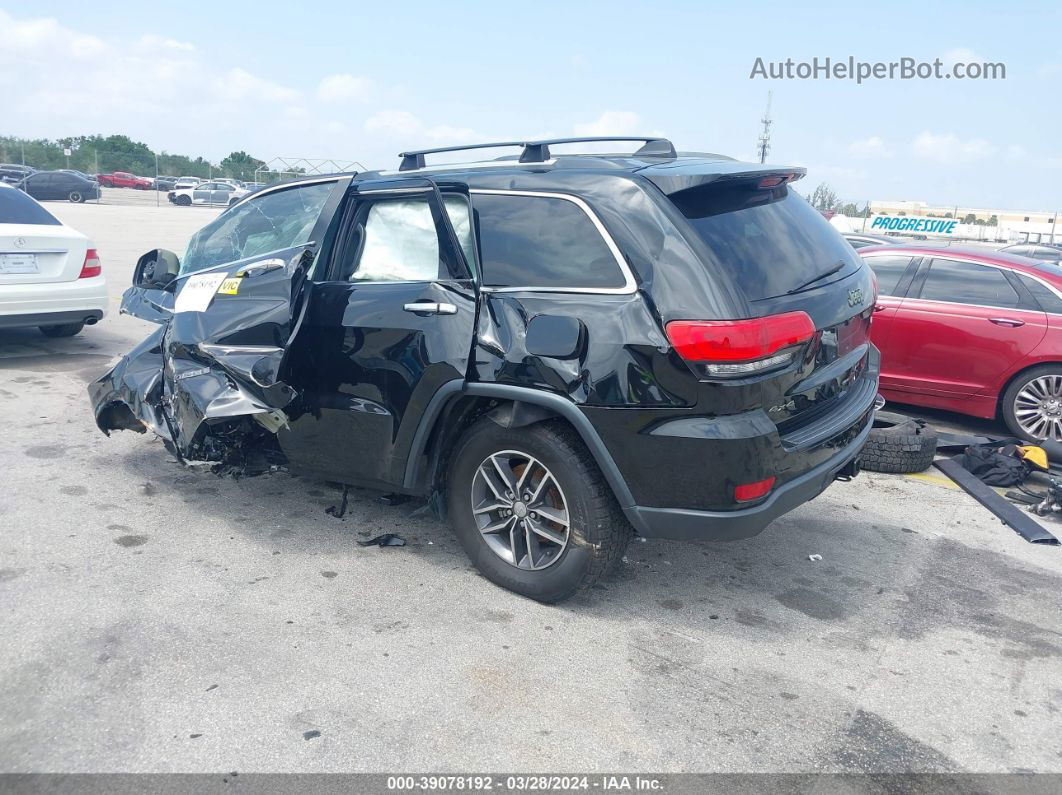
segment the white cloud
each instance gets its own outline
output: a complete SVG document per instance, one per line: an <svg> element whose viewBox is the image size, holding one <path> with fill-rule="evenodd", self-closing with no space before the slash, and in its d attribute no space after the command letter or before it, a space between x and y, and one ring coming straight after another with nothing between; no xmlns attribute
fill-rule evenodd
<svg viewBox="0 0 1062 795"><path fill-rule="evenodd" d="M252 100L264 100L270 102L289 102L299 97L299 92L293 89L254 75L239 67L232 67L221 78L215 81L214 88L220 98L233 101Z"/></svg>
<svg viewBox="0 0 1062 795"><path fill-rule="evenodd" d="M946 165L969 162L990 156L996 151L995 146L983 138L961 139L953 133L937 134L924 130L912 142L912 151L917 156Z"/></svg>
<svg viewBox="0 0 1062 795"><path fill-rule="evenodd" d="M351 100L364 100L369 96L372 88L372 83L369 79L346 73L329 75L321 80L317 88L317 97L324 102L339 102Z"/></svg>
<svg viewBox="0 0 1062 795"><path fill-rule="evenodd" d="M574 135L579 136L591 137L600 136L617 136L637 134L642 133L641 126L641 119L637 113L629 111L613 111L609 110L604 112L596 119L590 122L574 124Z"/></svg>
<svg viewBox="0 0 1062 795"><path fill-rule="evenodd" d="M0 52L5 52L9 55L38 53L43 48L61 48L57 52L65 53L79 59L97 57L103 54L106 49L101 39L97 37L77 32L62 26L55 19L45 18L17 20L0 9Z"/></svg>
<svg viewBox="0 0 1062 795"><path fill-rule="evenodd" d="M429 126L413 113L402 110L383 110L372 115L364 122L364 129L370 133L395 136L408 139L418 138L433 143L468 143L477 137L475 131L470 128L441 125Z"/></svg>
<svg viewBox="0 0 1062 795"><path fill-rule="evenodd" d="M153 51L165 50L176 51L191 52L196 49L192 43L179 41L171 38L162 37L151 34L146 34L141 36L138 42L138 47L144 50Z"/></svg>
<svg viewBox="0 0 1062 795"><path fill-rule="evenodd" d="M939 57L946 67L951 68L958 63L982 63L988 60L969 48L960 47L949 50Z"/></svg>
<svg viewBox="0 0 1062 795"><path fill-rule="evenodd" d="M847 150L852 157L864 159L887 158L892 157L892 152L881 137L877 136L873 136L863 139L854 141L848 145Z"/></svg>

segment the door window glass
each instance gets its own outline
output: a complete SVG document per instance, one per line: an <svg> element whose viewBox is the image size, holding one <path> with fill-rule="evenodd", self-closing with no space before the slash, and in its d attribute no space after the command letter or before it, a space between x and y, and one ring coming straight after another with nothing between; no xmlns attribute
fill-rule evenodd
<svg viewBox="0 0 1062 795"><path fill-rule="evenodd" d="M329 181L275 191L246 200L224 212L214 221L203 228L191 240L181 265L181 273L186 273L303 244L307 242L335 182Z"/></svg>
<svg viewBox="0 0 1062 795"><path fill-rule="evenodd" d="M925 299L975 305L1010 308L1019 306L1020 298L999 269L977 264L943 259L934 259L921 292L921 298Z"/></svg>
<svg viewBox="0 0 1062 795"><path fill-rule="evenodd" d="M900 280L906 271L912 259L910 256L867 256L864 260L874 273L877 279L879 295L888 296L898 296L896 289Z"/></svg>

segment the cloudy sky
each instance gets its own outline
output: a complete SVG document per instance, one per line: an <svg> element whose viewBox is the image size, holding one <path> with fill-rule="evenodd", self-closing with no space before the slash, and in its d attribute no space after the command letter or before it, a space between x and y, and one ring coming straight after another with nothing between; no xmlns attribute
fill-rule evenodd
<svg viewBox="0 0 1062 795"><path fill-rule="evenodd" d="M236 148L260 157L329 157L387 168L402 148L545 135L666 133L680 147L752 159L769 88L773 91L773 162L804 165L810 170L805 188L826 180L847 200L904 199L1006 208L1062 209L1062 5L1056 2L816 3L808 10L791 3L682 2L624 3L381 2L248 3L0 2L0 134L50 138L87 133L125 133L158 149L219 159ZM754 61L809 60L813 57L885 62L901 59L1003 62L1006 80L880 80L859 85L842 80L750 80Z"/></svg>

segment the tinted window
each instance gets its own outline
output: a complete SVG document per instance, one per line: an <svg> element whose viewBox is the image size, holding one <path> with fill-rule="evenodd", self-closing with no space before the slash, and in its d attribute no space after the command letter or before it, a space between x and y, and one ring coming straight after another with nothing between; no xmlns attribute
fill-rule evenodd
<svg viewBox="0 0 1062 795"><path fill-rule="evenodd" d="M756 189L756 183L742 180L685 190L670 197L693 226L709 250L708 266L712 272L736 282L750 301L783 295L841 264L842 268L830 277L810 286L817 287L848 275L859 268L859 258L836 230L800 196L784 187L772 191Z"/></svg>
<svg viewBox="0 0 1062 795"><path fill-rule="evenodd" d="M477 194L472 196L480 245L481 265L484 285L504 287L589 288L595 289L620 288L625 285L625 279L615 257L593 222L580 206L566 199L512 195Z"/></svg>
<svg viewBox="0 0 1062 795"><path fill-rule="evenodd" d="M181 265L181 272L186 273L298 245L307 242L324 204L334 186L335 182L325 182L275 191L243 202L222 213L217 219L200 230L191 240Z"/></svg>
<svg viewBox="0 0 1062 795"><path fill-rule="evenodd" d="M0 224L60 225L59 221L34 200L20 190L0 187Z"/></svg>
<svg viewBox="0 0 1062 795"><path fill-rule="evenodd" d="M1033 296L1042 309L1046 312L1062 315L1062 300L1050 289L1037 280L1019 273L1020 274L1016 274Z"/></svg>
<svg viewBox="0 0 1062 795"><path fill-rule="evenodd" d="M1049 260L1059 260L1062 256L1062 251L1047 247L1037 247L1032 252L1032 256L1042 259Z"/></svg>
<svg viewBox="0 0 1062 795"><path fill-rule="evenodd" d="M1019 297L1000 270L988 266L942 259L934 259L921 292L921 299L953 302L965 304L1000 307L1017 307L1020 302Z"/></svg>
<svg viewBox="0 0 1062 795"><path fill-rule="evenodd" d="M867 256L864 261L871 268L877 278L879 294L889 296L897 296L896 287L910 264L912 257L908 256Z"/></svg>

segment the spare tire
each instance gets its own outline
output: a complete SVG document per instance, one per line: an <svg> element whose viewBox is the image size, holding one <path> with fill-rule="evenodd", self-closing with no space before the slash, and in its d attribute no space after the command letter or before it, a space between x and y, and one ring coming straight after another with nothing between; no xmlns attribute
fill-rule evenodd
<svg viewBox="0 0 1062 795"><path fill-rule="evenodd" d="M932 464L935 454L937 439L936 431L923 420L911 418L897 413L879 411L875 414L873 426L861 454L861 465L865 470L890 473L909 473L922 472Z"/></svg>

